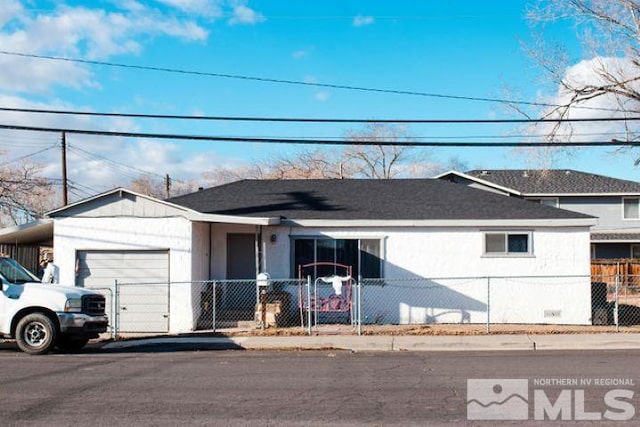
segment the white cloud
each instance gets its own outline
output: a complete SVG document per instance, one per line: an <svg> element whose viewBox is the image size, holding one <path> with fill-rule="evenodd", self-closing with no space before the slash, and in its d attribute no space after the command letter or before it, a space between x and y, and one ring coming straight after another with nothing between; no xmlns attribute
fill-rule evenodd
<svg viewBox="0 0 640 427"><path fill-rule="evenodd" d="M155 36L167 36L189 41L205 41L209 34L196 17L206 17L202 12L193 11L193 17L178 14L175 10L186 12L197 5L197 1L162 0L164 5L160 7L158 1L153 8L148 1L118 0L107 2L115 5L115 9L105 10L94 6L70 7L59 3L44 12L34 8L30 0L0 0L0 47L6 50L44 55L65 56L104 60L117 55L136 54L144 50L144 43ZM68 177L87 191L101 191L128 183L141 173L122 165L129 165L141 170L162 174L169 173L172 177L184 180L201 178L202 173L229 160L213 152L185 153L183 143L172 144L161 140L129 139L69 134ZM100 82L88 66L71 62L33 59L18 56L0 55L0 105L7 107L93 111L92 106L74 105L56 98L55 88L62 86L74 89L100 88ZM138 122L128 118L105 118L0 112L0 123L57 128L98 129L139 132ZM42 133L0 130L0 150L10 151L4 158L15 158L55 144L60 138L59 133ZM259 22L262 16L242 3L225 1L213 1L206 4L210 8L207 17L211 17L216 5L222 5L227 12L232 8L239 23ZM51 149L33 159L45 165L44 176L60 178L60 149ZM47 102L34 101L24 98L31 94L46 94ZM75 150L73 146L86 150L94 156ZM29 10L25 12L21 3L29 4ZM85 2L90 5L104 2Z"/></svg>
<svg viewBox="0 0 640 427"><path fill-rule="evenodd" d="M317 92L314 97L317 101L323 102L328 100L330 95L329 94L329 93L322 91L318 92Z"/></svg>
<svg viewBox="0 0 640 427"><path fill-rule="evenodd" d="M213 151L199 151L195 154L186 152L182 142L175 143L152 139L136 139L67 134L68 150L67 154L68 176L74 190L71 196L73 200L121 186L125 186L145 172L152 174L153 178L159 180L167 173L174 179L180 181L194 181L204 183L202 173L237 162L237 160L224 157ZM40 127L115 130L126 132L140 131L137 122L127 118L101 118L77 116L52 115L11 112L0 112L0 122ZM61 135L55 132L47 133L0 130L0 159L4 161L39 151L59 143ZM92 111L89 107L72 105L56 99L49 103L31 102L18 97L0 95L0 105L8 107ZM43 177L61 179L60 145L29 159L44 166ZM8 151L4 156L2 151Z"/></svg>
<svg viewBox="0 0 640 427"><path fill-rule="evenodd" d="M266 18L261 14L250 8L245 4L241 2L234 2L234 5L232 9L232 15L229 21L229 25L237 25L241 24L248 25L254 25L260 22L264 22Z"/></svg>
<svg viewBox="0 0 640 427"><path fill-rule="evenodd" d="M0 46L10 51L59 56L76 56L91 59L104 59L116 55L138 53L143 49L140 40L144 37L166 35L189 41L200 41L208 39L208 31L192 20L167 16L156 10L128 1L124 10L107 11L100 9L61 6L48 13L25 14L23 9L12 2L9 8L2 8L1 17L5 22L12 21L13 25L0 28ZM55 84L75 88L97 85L87 67L78 63L34 59L0 54L0 91L37 93L47 91Z"/></svg>
<svg viewBox="0 0 640 427"><path fill-rule="evenodd" d="M566 69L563 78L565 85L572 88L597 87L611 84L602 75L606 72L620 80L638 76L640 69L628 58L597 57L589 60L584 60ZM563 123L558 127L556 140L565 141L607 141L629 130L633 132L640 131L636 122L585 122ZM620 117L621 106L629 111L632 102L636 105L631 109L637 111L637 102L610 93L581 102L578 106L584 108L570 108L565 118L577 118L586 119L604 117ZM573 93L561 84L554 95L541 98L541 102L557 105L566 105L569 101ZM547 134L553 131L554 123L543 123L531 128L531 132L537 134ZM547 109L547 113L551 119L559 117L557 112ZM634 82L629 85L640 93L640 82Z"/></svg>
<svg viewBox="0 0 640 427"><path fill-rule="evenodd" d="M210 18L217 18L221 17L223 13L220 0L157 0L160 2L184 12L196 15L198 15Z"/></svg>
<svg viewBox="0 0 640 427"><path fill-rule="evenodd" d="M370 16L360 15L355 16L352 22L353 26L358 27L369 25L374 23L374 17Z"/></svg>
<svg viewBox="0 0 640 427"><path fill-rule="evenodd" d="M0 28L12 20L23 12L23 8L21 3L16 0L3 0L3 3L0 9Z"/></svg>

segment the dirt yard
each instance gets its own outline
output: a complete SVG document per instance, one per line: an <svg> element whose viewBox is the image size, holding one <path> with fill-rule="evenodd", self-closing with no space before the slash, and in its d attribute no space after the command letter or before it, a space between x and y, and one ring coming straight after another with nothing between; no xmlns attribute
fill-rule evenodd
<svg viewBox="0 0 640 427"><path fill-rule="evenodd" d="M435 325L362 325L362 335L487 335L486 325L476 324L437 324ZM612 332L616 331L615 326L544 325L495 324L490 326L490 334L588 334ZM306 335L308 330L298 327L271 327L263 330L259 328L251 329L229 329L216 331L217 334L228 336L287 336ZM323 325L312 328L312 335L346 335L357 334L357 329L349 325ZM640 333L640 325L620 327L619 333Z"/></svg>

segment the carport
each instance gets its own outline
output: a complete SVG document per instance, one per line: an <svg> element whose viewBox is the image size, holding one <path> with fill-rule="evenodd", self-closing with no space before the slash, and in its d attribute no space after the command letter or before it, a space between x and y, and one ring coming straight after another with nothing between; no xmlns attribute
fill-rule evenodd
<svg viewBox="0 0 640 427"><path fill-rule="evenodd" d="M37 273L40 257L41 248L53 248L53 220L49 219L40 219L30 223L6 228L0 229L0 252L13 258L32 272Z"/></svg>

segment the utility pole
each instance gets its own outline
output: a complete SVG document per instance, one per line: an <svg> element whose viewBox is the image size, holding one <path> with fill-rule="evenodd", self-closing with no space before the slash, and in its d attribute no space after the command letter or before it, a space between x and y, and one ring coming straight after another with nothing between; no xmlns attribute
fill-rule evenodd
<svg viewBox="0 0 640 427"><path fill-rule="evenodd" d="M67 172L66 149L66 133L62 132L61 146L62 148L62 194L63 206L66 206L68 203L68 187Z"/></svg>
<svg viewBox="0 0 640 427"><path fill-rule="evenodd" d="M165 185L166 197L167 199L170 197L171 183L171 179L169 175L170 174L166 174L165 179Z"/></svg>

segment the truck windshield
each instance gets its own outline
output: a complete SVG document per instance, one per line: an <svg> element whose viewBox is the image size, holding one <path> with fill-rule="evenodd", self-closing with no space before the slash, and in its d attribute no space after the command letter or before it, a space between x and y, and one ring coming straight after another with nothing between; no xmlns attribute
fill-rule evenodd
<svg viewBox="0 0 640 427"><path fill-rule="evenodd" d="M16 284L22 284L20 283L39 281L37 278L30 273L16 261L10 258L0 257L0 276L9 283Z"/></svg>

